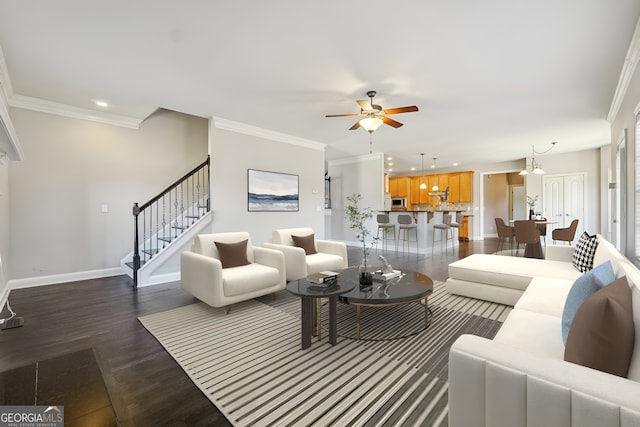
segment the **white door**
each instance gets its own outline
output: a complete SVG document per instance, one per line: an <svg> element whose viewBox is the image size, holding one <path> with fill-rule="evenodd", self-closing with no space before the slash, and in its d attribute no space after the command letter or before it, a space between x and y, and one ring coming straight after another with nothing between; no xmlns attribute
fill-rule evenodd
<svg viewBox="0 0 640 427"><path fill-rule="evenodd" d="M525 186L521 185L519 186L511 186L512 195L511 206L511 215L509 219L528 219L528 214L526 206L526 190Z"/></svg>
<svg viewBox="0 0 640 427"><path fill-rule="evenodd" d="M570 174L559 176L543 176L544 191L543 200L543 216L552 222L557 222L551 228L564 228L569 226L574 219L579 219L578 227L576 231L576 238L580 236L585 227L584 186L585 174Z"/></svg>

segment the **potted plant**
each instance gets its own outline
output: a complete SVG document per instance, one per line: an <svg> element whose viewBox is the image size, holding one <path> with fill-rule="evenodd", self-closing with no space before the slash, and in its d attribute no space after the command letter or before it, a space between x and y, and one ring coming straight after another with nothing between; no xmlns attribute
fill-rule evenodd
<svg viewBox="0 0 640 427"><path fill-rule="evenodd" d="M359 194L354 194L350 196L347 196L346 217L349 223L349 227L355 231L356 239L362 244L363 257L363 261L359 268L359 281L362 289L366 289L371 287L373 283L373 277L369 267L368 258L370 250L379 238L373 236L367 244L368 237L372 235L367 226L366 222L374 216L373 210L369 207L361 208L359 204L363 197Z"/></svg>
<svg viewBox="0 0 640 427"><path fill-rule="evenodd" d="M533 197L527 195L527 203L529 207L529 219L532 220L535 214L534 211L534 208L536 204L538 199L538 195L537 195Z"/></svg>

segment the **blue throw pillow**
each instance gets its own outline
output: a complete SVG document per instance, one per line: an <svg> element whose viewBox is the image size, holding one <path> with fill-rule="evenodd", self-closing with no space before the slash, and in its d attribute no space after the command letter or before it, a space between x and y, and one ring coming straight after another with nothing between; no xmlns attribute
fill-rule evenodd
<svg viewBox="0 0 640 427"><path fill-rule="evenodd" d="M610 260L585 273L576 280L572 286L569 293L564 306L562 318L562 335L563 343L566 345L567 338L571 324L577 311L584 301L601 288L613 282L616 278Z"/></svg>

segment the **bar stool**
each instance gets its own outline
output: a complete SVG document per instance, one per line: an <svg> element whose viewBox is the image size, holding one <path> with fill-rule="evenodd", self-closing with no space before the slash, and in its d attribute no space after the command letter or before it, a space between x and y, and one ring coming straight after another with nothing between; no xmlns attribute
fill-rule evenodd
<svg viewBox="0 0 640 427"><path fill-rule="evenodd" d="M462 226L462 223L464 219L464 216L460 213L456 213L456 220L450 223L450 227L452 228L452 239L454 239L454 235L453 231L457 229L457 236L459 241L459 233ZM452 244L453 246L453 241Z"/></svg>
<svg viewBox="0 0 640 427"><path fill-rule="evenodd" d="M405 243L408 250L410 247L410 243L415 241L416 245L416 250L418 250L418 236L417 225L414 221L411 215L407 214L399 214L397 220L399 225L399 229L398 240L402 240L403 248L403 253L404 251ZM413 230L415 233L415 240L411 240L409 233Z"/></svg>
<svg viewBox="0 0 640 427"><path fill-rule="evenodd" d="M376 240L376 251L379 239L383 241L383 247L386 251L386 247L388 238L387 236L391 234L390 231L393 230L393 239L396 252L397 250L397 244L396 231L395 224L391 223L390 220L389 215L384 214L380 214L376 217L378 225ZM380 237L380 233L381 229L383 232L382 240Z"/></svg>
<svg viewBox="0 0 640 427"><path fill-rule="evenodd" d="M449 231L451 228L451 216L448 214L443 214L443 223L438 224L434 224L433 228L432 245L432 253L433 253L435 242L435 238L436 230L440 230L440 240L442 243L443 237L444 232L444 238L445 252L446 254L448 249L447 246L449 238ZM452 249L453 251L453 244Z"/></svg>

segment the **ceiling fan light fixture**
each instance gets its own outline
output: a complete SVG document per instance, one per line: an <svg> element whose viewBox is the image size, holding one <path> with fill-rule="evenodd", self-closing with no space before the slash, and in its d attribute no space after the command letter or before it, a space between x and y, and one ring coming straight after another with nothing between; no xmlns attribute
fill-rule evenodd
<svg viewBox="0 0 640 427"><path fill-rule="evenodd" d="M379 118L375 117L368 117L361 119L359 122L360 126L364 128L367 131L371 133L375 131L383 124L383 120Z"/></svg>

